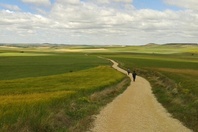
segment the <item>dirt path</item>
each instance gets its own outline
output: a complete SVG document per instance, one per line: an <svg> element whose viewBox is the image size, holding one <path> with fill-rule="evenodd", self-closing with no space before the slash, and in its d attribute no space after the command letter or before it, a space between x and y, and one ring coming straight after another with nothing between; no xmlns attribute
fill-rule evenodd
<svg viewBox="0 0 198 132"><path fill-rule="evenodd" d="M150 132L187 132L192 131L182 125L178 120L171 118L170 114L167 113L160 103L158 103L151 90L151 87L148 81L143 78L138 76L136 82L131 82L131 84L124 93L120 95L116 98L101 111L99 115L96 116L96 119L94 123L94 128L91 129L92 132L145 132L143 131ZM126 71L117 67L117 63L111 60L114 64L113 67L121 72L125 73L126 75ZM131 75L130 73L130 77L131 79Z"/></svg>

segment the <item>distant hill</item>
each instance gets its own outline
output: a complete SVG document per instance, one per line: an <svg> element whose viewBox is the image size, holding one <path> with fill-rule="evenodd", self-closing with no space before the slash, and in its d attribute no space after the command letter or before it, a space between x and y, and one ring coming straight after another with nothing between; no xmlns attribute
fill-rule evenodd
<svg viewBox="0 0 198 132"><path fill-rule="evenodd" d="M163 44L166 45L198 45L198 43L165 43L167 44Z"/></svg>
<svg viewBox="0 0 198 132"><path fill-rule="evenodd" d="M158 46L160 44L152 43L148 43L150 44L146 44L145 46Z"/></svg>

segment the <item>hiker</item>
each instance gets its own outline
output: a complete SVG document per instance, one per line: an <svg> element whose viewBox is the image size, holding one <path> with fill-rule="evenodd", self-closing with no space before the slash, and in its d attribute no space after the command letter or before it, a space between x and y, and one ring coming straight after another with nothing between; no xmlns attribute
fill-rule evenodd
<svg viewBox="0 0 198 132"><path fill-rule="evenodd" d="M128 76L130 73L130 69L127 69Z"/></svg>
<svg viewBox="0 0 198 132"><path fill-rule="evenodd" d="M134 70L132 74L133 80L135 83L136 75L137 75L135 71Z"/></svg>

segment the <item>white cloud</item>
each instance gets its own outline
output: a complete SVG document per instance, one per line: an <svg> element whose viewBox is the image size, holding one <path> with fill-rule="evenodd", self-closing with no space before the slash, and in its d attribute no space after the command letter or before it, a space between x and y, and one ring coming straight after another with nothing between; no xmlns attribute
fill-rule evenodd
<svg viewBox="0 0 198 132"><path fill-rule="evenodd" d="M2 4L0 2L0 6L5 8L9 10L16 11L20 11L21 9L16 5Z"/></svg>
<svg viewBox="0 0 198 132"><path fill-rule="evenodd" d="M166 3L172 5L180 7L194 10L198 10L198 1L196 0L164 0Z"/></svg>
<svg viewBox="0 0 198 132"><path fill-rule="evenodd" d="M92 1L97 1L99 3L108 3L115 2L128 3L132 3L134 1L132 0L89 0Z"/></svg>
<svg viewBox="0 0 198 132"><path fill-rule="evenodd" d="M133 2L133 0L87 0L83 1L80 2L83 2L97 4L101 6L108 6L106 5L111 6L115 6L113 7L117 6L118 7L124 5L131 5Z"/></svg>
<svg viewBox="0 0 198 132"><path fill-rule="evenodd" d="M51 5L51 1L49 0L20 0L25 3L32 4L39 6L47 6Z"/></svg>
<svg viewBox="0 0 198 132"><path fill-rule="evenodd" d="M156 43L177 42L197 42L198 30L198 16L196 11L190 10L170 11L172 10L160 11L147 9L137 10L133 8L126 8L118 9L114 6L104 5L102 6L98 3L88 0L83 2L78 0L58 0L52 5L51 10L48 14L44 13L42 15L23 12L17 12L6 10L0 11L0 36L4 36L0 41L16 41L39 42L64 43L92 44L96 43L97 44L143 44L152 42ZM122 0L127 4L132 0ZM117 0L117 2L121 2L121 0ZM8 39L10 38L16 38L14 39Z"/></svg>
<svg viewBox="0 0 198 132"><path fill-rule="evenodd" d="M15 32L19 32L24 31L24 34L28 33L31 30L45 29L47 29L49 24L50 26L52 21L47 18L39 15L36 15L28 13L16 12L12 12L5 10L0 12L0 17L4 19L0 19L0 28L3 30L7 30ZM10 26L5 26L5 25L9 25Z"/></svg>
<svg viewBox="0 0 198 132"><path fill-rule="evenodd" d="M112 1L115 1L116 2L132 3L133 2L133 0L112 0ZM111 0L110 0L111 1Z"/></svg>
<svg viewBox="0 0 198 132"><path fill-rule="evenodd" d="M79 4L80 2L80 0L57 0L56 3L63 4Z"/></svg>

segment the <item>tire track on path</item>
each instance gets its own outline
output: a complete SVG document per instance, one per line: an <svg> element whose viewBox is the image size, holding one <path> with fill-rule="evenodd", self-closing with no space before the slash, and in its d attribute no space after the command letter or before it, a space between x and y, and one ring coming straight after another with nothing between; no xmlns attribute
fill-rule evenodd
<svg viewBox="0 0 198 132"><path fill-rule="evenodd" d="M94 122L94 127L89 131L94 132L190 132L191 130L182 125L182 123L175 119L171 117L171 116L162 106L156 99L154 95L152 93L151 87L149 82L143 78L137 75L136 82L131 82L130 86L120 95L117 97L103 109L101 110L100 114L96 116L96 120ZM125 74L127 74L128 73L124 70L118 67L118 65L115 61L111 60L109 60L113 63L112 67ZM132 80L132 77L130 73L130 77Z"/></svg>

